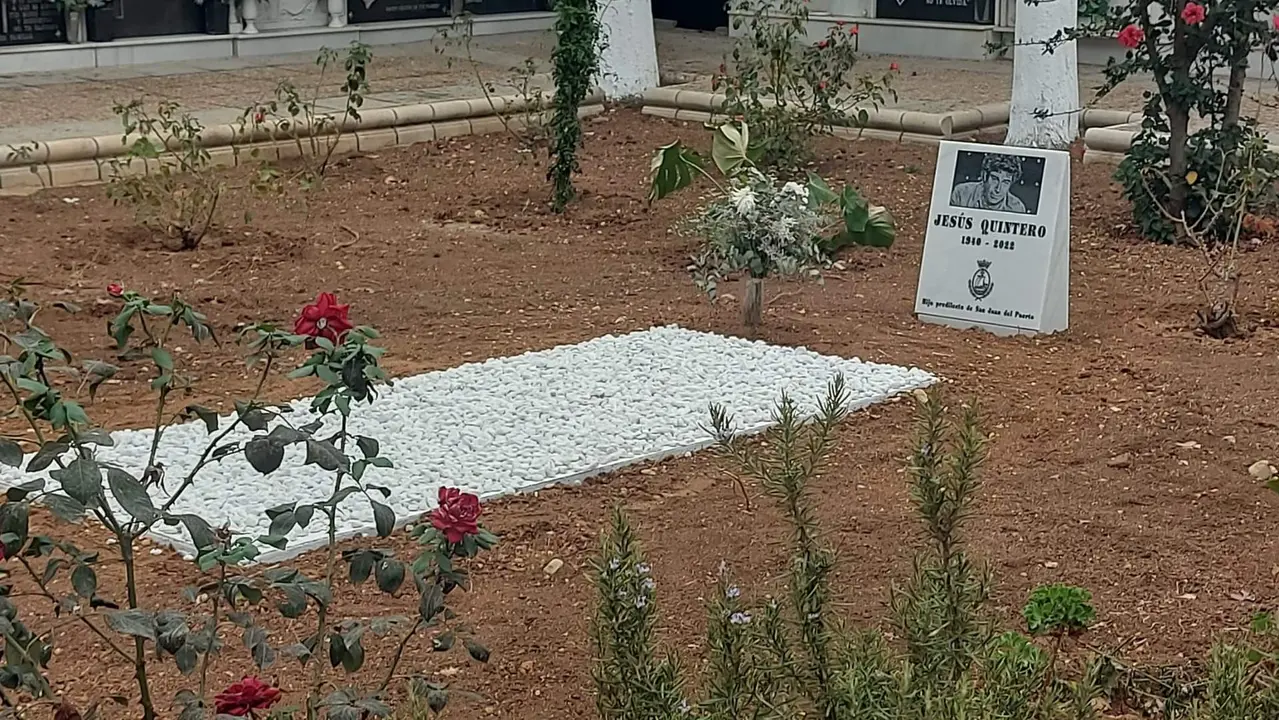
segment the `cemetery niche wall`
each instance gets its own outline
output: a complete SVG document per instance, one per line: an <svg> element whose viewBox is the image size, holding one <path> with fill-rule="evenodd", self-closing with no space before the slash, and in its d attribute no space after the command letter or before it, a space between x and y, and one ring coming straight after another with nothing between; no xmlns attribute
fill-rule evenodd
<svg viewBox="0 0 1279 720"><path fill-rule="evenodd" d="M994 21L994 0L876 0L876 18L983 25L992 25Z"/></svg>
<svg viewBox="0 0 1279 720"><path fill-rule="evenodd" d="M0 0L0 46L11 46L63 42L65 38L65 17L57 5L47 0Z"/></svg>
<svg viewBox="0 0 1279 720"><path fill-rule="evenodd" d="M117 39L188 34L225 34L229 32L230 6L226 0L205 0L201 3L194 0L111 0L105 6L87 10L87 34L90 42L107 42Z"/></svg>

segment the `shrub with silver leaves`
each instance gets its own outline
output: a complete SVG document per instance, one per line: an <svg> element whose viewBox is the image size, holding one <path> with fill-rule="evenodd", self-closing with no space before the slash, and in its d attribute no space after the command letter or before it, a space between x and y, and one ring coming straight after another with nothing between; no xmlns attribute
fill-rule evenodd
<svg viewBox="0 0 1279 720"><path fill-rule="evenodd" d="M796 182L780 183L774 178L752 168L734 177L724 193L710 202L683 225L683 233L701 238L703 243L690 268L699 286L712 297L716 297L718 282L743 274L760 279L773 275L793 275L818 269L829 262L821 247L820 232L832 222L830 218L810 202L809 188Z"/></svg>

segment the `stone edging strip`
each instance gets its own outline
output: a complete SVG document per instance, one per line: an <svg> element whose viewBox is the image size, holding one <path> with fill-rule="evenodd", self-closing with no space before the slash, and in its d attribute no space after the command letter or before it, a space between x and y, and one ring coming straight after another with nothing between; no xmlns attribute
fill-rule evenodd
<svg viewBox="0 0 1279 720"><path fill-rule="evenodd" d="M1009 103L999 103L943 113L932 113L886 108L867 108L866 123L860 127L851 122L834 128L833 135L846 138L866 137L896 141L905 141L935 144L943 140L969 139L981 131L1005 127L1009 118ZM1135 132L1125 127L1141 121L1141 113L1107 109L1086 109L1079 114L1079 126L1085 142L1085 161L1114 160L1127 151ZM726 95L697 90L666 87L644 93L642 113L649 115L674 120L704 123L724 118L720 113L726 101Z"/></svg>
<svg viewBox="0 0 1279 720"><path fill-rule="evenodd" d="M853 124L851 117L848 124L835 128L835 135L847 137L872 137L903 141L936 142L943 139L961 139L971 137L980 131L1006 125L1008 121L1008 103L999 103L938 114L890 108L866 108L865 124ZM718 116L726 101L726 95L696 90L669 87L652 89L644 93L642 113L652 116L678 120L706 122Z"/></svg>
<svg viewBox="0 0 1279 720"><path fill-rule="evenodd" d="M309 152L312 137L332 137L342 128L334 154L369 151L395 145L407 145L466 135L499 132L509 126L516 130L544 122L547 108L553 105L553 95L547 92L540 97L508 96L444 101L365 110L358 121L351 119L341 123L322 123L317 127L299 123L296 135L265 128L247 129L231 124L210 125L200 135L214 165L229 166L296 157ZM111 135L65 139L0 147L0 189L54 187L108 181L112 176L111 159L124 156L138 136ZM581 105L578 113L583 117L603 112L604 94L596 88ZM146 161L145 169L155 169L164 157ZM143 162L135 162L131 172L144 172Z"/></svg>

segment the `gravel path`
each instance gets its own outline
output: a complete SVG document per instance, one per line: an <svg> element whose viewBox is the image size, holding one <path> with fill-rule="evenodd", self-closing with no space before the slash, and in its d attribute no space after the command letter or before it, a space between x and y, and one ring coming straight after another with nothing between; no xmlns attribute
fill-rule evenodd
<svg viewBox="0 0 1279 720"><path fill-rule="evenodd" d="M456 486L489 497L535 490L552 484L571 483L638 462L675 455L705 447L710 439L705 428L710 403L723 403L743 430L758 431L770 424L771 411L780 394L786 392L810 412L833 376L844 375L852 408L860 408L935 381L924 371L822 355L807 350L666 327L478 363L400 379L371 406L352 413L350 432L379 440L380 454L394 462L392 469L370 468L363 480L391 489L387 502L402 522L432 509L440 485ZM208 466L172 509L175 513L198 513L216 527L226 523L239 532L265 536L270 525L265 510L285 503L321 501L332 493L332 475L304 462L304 447L291 446L279 470L264 478L239 454ZM163 436L157 457L171 478L185 477L209 442L205 425L200 421L172 427ZM114 432L115 446L100 450L99 461L134 469L146 466L152 434L148 429ZM355 495L339 509L339 532L344 537L375 532L372 511L367 502ZM264 561L283 558L325 543L325 523L316 520L306 528L292 531L288 551L263 555ZM159 525L153 537L186 553L192 549L184 529ZM296 427L313 420L307 400L299 400L288 420ZM0 465L0 487L21 484L24 474ZM157 507L167 498L158 487L151 492ZM253 436L245 430L226 439L246 441ZM318 436L330 435L337 426L320 429Z"/></svg>

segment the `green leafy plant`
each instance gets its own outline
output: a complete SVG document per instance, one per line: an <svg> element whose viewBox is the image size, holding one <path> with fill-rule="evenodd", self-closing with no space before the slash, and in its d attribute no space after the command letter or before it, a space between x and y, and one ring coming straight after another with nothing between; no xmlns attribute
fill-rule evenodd
<svg viewBox="0 0 1279 720"><path fill-rule="evenodd" d="M1096 621L1096 613L1091 603L1091 593L1085 589L1062 584L1054 584L1036 587L1022 611L1029 632L1033 635L1048 635L1058 637L1078 634L1088 629Z"/></svg>
<svg viewBox="0 0 1279 720"><path fill-rule="evenodd" d="M29 172L36 177L41 188L48 187L48 182L40 171L40 164L34 161L34 155L39 149L39 142L32 142L15 145L11 144L5 146L5 158L6 164L25 164Z"/></svg>
<svg viewBox="0 0 1279 720"><path fill-rule="evenodd" d="M272 99L256 103L246 108L237 122L239 135L251 137L265 136L273 141L291 142L304 164L294 177L305 190L316 186L326 175L334 155L352 124L360 121L365 97L369 90L367 75L373 56L370 46L352 41L344 55L331 48L322 48L314 63L320 68L315 87L307 94L286 78L277 85ZM340 63L345 73L340 89L344 99L343 110L337 115L321 111L319 105L329 71ZM260 184L265 187L281 177L279 169L265 164L260 173ZM253 157L261 157L257 148L250 151Z"/></svg>
<svg viewBox="0 0 1279 720"><path fill-rule="evenodd" d="M759 140L759 153L756 160L760 166L786 174L797 169L812 158L812 138L829 132L837 125L866 123L867 107L877 107L895 95L890 86L894 70L877 77L869 75L852 76L858 60L859 25L836 23L816 46L807 42L809 11L807 0L739 0L731 5L732 25L741 33L732 50L732 57L713 78L713 89L726 93L722 113L730 117L738 117L754 128Z"/></svg>
<svg viewBox="0 0 1279 720"><path fill-rule="evenodd" d="M127 148L125 155L109 159L110 175L107 189L108 195L115 203L131 205L140 224L177 243L174 249L187 250L196 249L214 224L225 187L201 138L204 127L191 114L181 113L178 103L166 101L159 103L154 112L147 109L139 99L126 104L114 106L114 111L123 124L122 142Z"/></svg>
<svg viewBox="0 0 1279 720"><path fill-rule="evenodd" d="M557 41L552 54L555 104L550 127L551 138L548 177L552 184L552 209L561 213L576 195L572 179L581 169L577 154L582 144L582 132L578 109L589 93L593 81L599 70L599 60L603 45L597 0L556 0L554 9L557 15L555 30Z"/></svg>
<svg viewBox="0 0 1279 720"><path fill-rule="evenodd" d="M290 332L266 323L251 324L239 332L250 366L261 374L253 397L236 403L229 419L202 405L173 406L174 397L192 383L169 343L174 330L185 332L198 344L216 340L208 319L177 296L162 302L112 284L106 293L120 308L109 327L123 361L150 360L156 422L146 463L132 469L98 458L96 450L114 441L52 377L67 370L71 356L34 323L40 308L13 288L0 316L0 387L12 401L2 415L24 419L31 435L0 436L0 463L25 470L31 480L8 488L0 505L0 541L6 559L37 589L21 595L49 603L54 612L84 625L133 671L141 718L159 718L151 680L154 663L172 661L180 672L195 679L172 700L180 720L230 714L274 713L272 717L294 717L294 710L275 708L280 690L251 677L216 692L208 669L228 630L238 627L245 648L260 671L290 657L311 671L299 712L309 720L386 717L391 711L384 697L407 644L421 632L430 633L433 650L448 651L458 639L474 661L487 662L490 651L464 626L458 625L445 600L452 590L470 587L464 563L498 542L480 523L481 506L477 496L443 487L429 521L415 529L421 552L409 563L385 549L337 549L337 514L350 497L368 501L379 537L389 537L398 521L385 500L391 491L370 481L370 474L391 465L376 439L350 433L347 422L360 405L374 404L385 378L373 328L352 326L347 308L326 292L301 311ZM205 518L173 509L209 465L240 455L263 476L276 472L290 447L304 447L306 465L333 476L331 494L267 509L268 534L255 537L212 526ZM143 536L161 526L183 526L190 540L201 581L182 592L195 611L161 606L139 594L137 554ZM18 597L7 583L0 585L0 632L6 635L0 687L21 688L39 698L53 694L46 673L54 636L16 622ZM90 516L111 534L124 574L123 599L98 584L99 557L60 537L32 532L28 521L32 502L46 506L57 518L75 523ZM262 401L264 382L293 349L304 346L313 352L290 376L318 379L323 386L310 405L318 419L300 426L288 421L289 407ZM353 586L371 580L388 595L407 587L418 596L417 617L333 618L333 605L343 584L338 563ZM286 549L290 531L318 521L325 525L325 570L317 579L285 565L253 566L263 547ZM157 454L167 426L175 419L201 421L211 437L193 466L170 478ZM369 636L397 636L394 656L379 668L381 681L367 688L333 686L321 674L322 662L351 674L364 667ZM314 630L291 642L272 637L251 608L270 603L286 618L301 618L314 611ZM81 374L90 394L118 368L92 359ZM251 433L247 440L232 439L236 431ZM446 690L432 702L448 703Z"/></svg>

